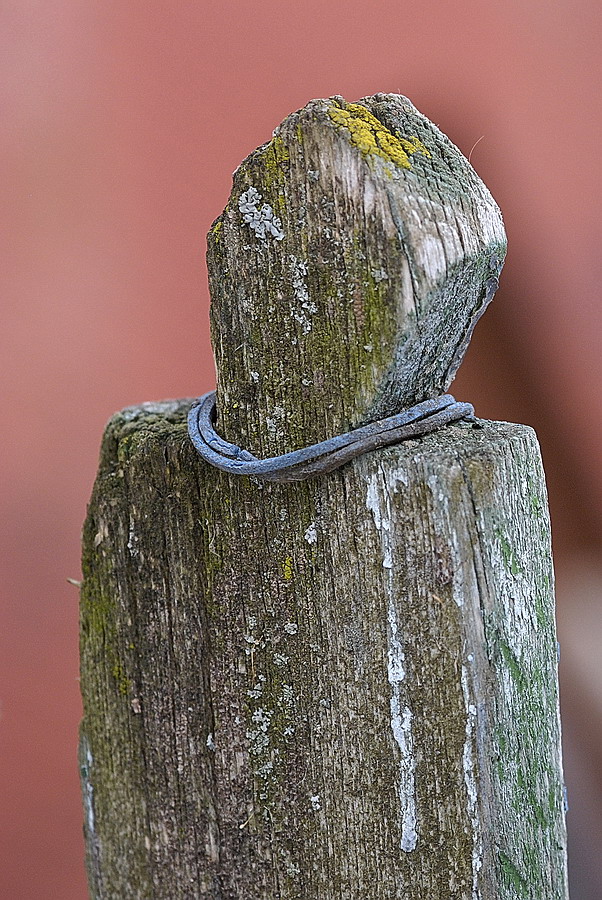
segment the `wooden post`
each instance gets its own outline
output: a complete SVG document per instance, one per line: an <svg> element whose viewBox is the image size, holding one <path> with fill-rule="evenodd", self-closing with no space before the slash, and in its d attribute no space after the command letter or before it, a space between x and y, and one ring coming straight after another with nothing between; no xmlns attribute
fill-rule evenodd
<svg viewBox="0 0 602 900"><path fill-rule="evenodd" d="M566 861L551 550L545 483L535 434L525 426L489 422L449 426L432 435L362 456L335 472L299 484L277 484L226 475L200 461L186 435L187 400L127 408L109 422L85 529L81 643L84 710L80 751L91 897L239 900L516 900L567 900ZM446 390L464 354L474 323L494 293L506 241L498 206L459 151L404 96L379 94L350 105L340 97L314 101L284 121L271 141L249 156L236 172L230 201L208 235L213 337L218 373L218 432L262 458L321 440Z"/></svg>

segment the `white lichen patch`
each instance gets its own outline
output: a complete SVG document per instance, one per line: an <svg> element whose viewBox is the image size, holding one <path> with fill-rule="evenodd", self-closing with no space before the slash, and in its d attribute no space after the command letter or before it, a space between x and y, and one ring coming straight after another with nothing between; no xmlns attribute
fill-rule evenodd
<svg viewBox="0 0 602 900"><path fill-rule="evenodd" d="M289 859L287 858L285 865L285 869L286 873L289 878L297 878L300 874L300 867Z"/></svg>
<svg viewBox="0 0 602 900"><path fill-rule="evenodd" d="M317 312L317 306L315 302L310 299L309 290L306 280L308 272L306 263L293 255L289 255L289 259L292 287L295 300L295 304L293 308L293 316L300 326L304 335L309 333L312 329L311 316Z"/></svg>
<svg viewBox="0 0 602 900"><path fill-rule="evenodd" d="M281 241L285 237L280 218L274 214L272 207L265 202L259 207L262 196L257 189L252 186L239 197L238 207L244 221L254 233L256 238L263 241L267 240L270 236L277 241Z"/></svg>
<svg viewBox="0 0 602 900"><path fill-rule="evenodd" d="M286 634L296 633L297 625L293 622L286 622L282 627L283 631L266 638L263 628L254 615L247 615L246 628L243 634L244 657L241 653L242 672L252 679L246 692L247 700L244 720L238 716L238 722L244 729L254 782L255 799L263 803L271 796L279 781L283 760L279 746L283 737L288 740L294 737L295 711L294 693L291 684L285 683L278 686L279 678L275 680L259 670L267 664L270 671L274 666L284 674L290 662L289 656L277 651L276 647Z"/></svg>
<svg viewBox="0 0 602 900"><path fill-rule="evenodd" d="M134 560L138 556L140 552L137 546L138 542L138 536L136 535L135 526L133 521L131 517L130 518L127 546L131 556Z"/></svg>
<svg viewBox="0 0 602 900"><path fill-rule="evenodd" d="M99 524L97 532L94 539L94 548L98 548L103 541L108 537L109 533L108 527L107 523L103 520L99 518Z"/></svg>
<svg viewBox="0 0 602 900"><path fill-rule="evenodd" d="M295 298L302 304L309 304L309 291L305 279L307 275L307 264L293 255L290 255L289 258L291 275Z"/></svg>
<svg viewBox="0 0 602 900"><path fill-rule="evenodd" d="M258 699L262 696L263 692L264 686L266 679L264 675L260 674L257 679L252 688L247 691L247 696L252 699Z"/></svg>
<svg viewBox="0 0 602 900"><path fill-rule="evenodd" d="M406 678L405 657L400 638L396 610L392 597L393 592L389 591L388 616L388 647L387 674L391 690L390 707L392 732L400 751L400 766L398 791L402 812L402 826L401 849L407 852L413 851L417 846L416 814L415 757L412 730L412 712L406 704L401 709L401 683Z"/></svg>
<svg viewBox="0 0 602 900"><path fill-rule="evenodd" d="M260 707L253 712L251 718L253 726L246 731L246 736L249 741L249 751L251 755L256 757L264 754L268 747L269 743L268 731L271 721L271 713L263 708Z"/></svg>
<svg viewBox="0 0 602 900"><path fill-rule="evenodd" d="M292 703L294 696L293 688L290 684L284 683L282 686L282 699L283 703L288 704Z"/></svg>
<svg viewBox="0 0 602 900"><path fill-rule="evenodd" d="M374 280L378 283L388 279L388 273L383 269L381 268L376 270L372 273Z"/></svg>
<svg viewBox="0 0 602 900"><path fill-rule="evenodd" d="M402 684L406 677L405 656L402 645L395 598L391 534L392 524L391 492L395 494L397 482L405 479L405 473L396 473L387 485L376 473L370 477L365 504L372 514L376 528L380 535L387 597L387 676L390 686L390 721L393 737L400 753L398 792L401 810L401 837L400 846L403 851L410 852L416 848L418 839L415 777L416 765L412 727L412 712L408 705L402 702Z"/></svg>
<svg viewBox="0 0 602 900"><path fill-rule="evenodd" d="M320 796L317 794L309 796L311 797L309 798L312 810L315 811L319 811L321 808Z"/></svg>
<svg viewBox="0 0 602 900"><path fill-rule="evenodd" d="M304 534L304 538L307 543L311 545L315 544L317 541L317 530L315 522L311 522L307 528Z"/></svg>
<svg viewBox="0 0 602 900"><path fill-rule="evenodd" d="M283 437L283 431L282 426L286 418L286 412L282 407L276 406L270 410L270 415L266 417L265 422L268 431L271 437L277 439Z"/></svg>
<svg viewBox="0 0 602 900"><path fill-rule="evenodd" d="M258 639L251 630L249 633L245 633L244 640L247 645L245 648L245 655L253 657L258 650L264 650L266 646L265 641Z"/></svg>
<svg viewBox="0 0 602 900"><path fill-rule="evenodd" d="M210 751L215 751L216 747L213 734L209 733L207 737L206 744L206 745Z"/></svg>

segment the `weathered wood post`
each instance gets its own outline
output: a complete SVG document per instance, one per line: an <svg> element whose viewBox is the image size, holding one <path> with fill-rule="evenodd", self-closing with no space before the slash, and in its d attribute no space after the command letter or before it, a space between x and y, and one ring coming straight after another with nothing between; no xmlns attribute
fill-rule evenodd
<svg viewBox="0 0 602 900"><path fill-rule="evenodd" d="M104 438L100 468L85 527L81 638L83 710L81 753L88 873L93 898L364 900L563 900L567 897L552 568L545 483L535 434L525 426L491 422L451 424L433 434L360 456L336 471L300 483L282 484L222 473L199 459L187 435L188 401L174 401L129 408L111 419ZM506 247L501 215L491 196L459 151L403 96L378 94L351 105L339 97L314 101L284 121L271 141L246 158L235 174L232 195L208 236L213 338L218 376L216 431L262 458L284 453L357 427L444 392L462 358L475 322L495 290Z"/></svg>

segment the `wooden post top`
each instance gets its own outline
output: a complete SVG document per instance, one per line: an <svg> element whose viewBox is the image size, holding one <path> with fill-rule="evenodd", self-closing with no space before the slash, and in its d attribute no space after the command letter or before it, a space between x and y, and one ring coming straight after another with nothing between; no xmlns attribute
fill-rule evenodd
<svg viewBox="0 0 602 900"><path fill-rule="evenodd" d="M271 140L252 153L236 170L228 205L209 231L208 246L212 334L217 370L218 430L228 439L262 457L282 453L324 439L446 391L463 357L475 324L494 293L507 246L500 211L486 187L457 148L401 94L378 94L350 104L341 97L314 100L282 121Z"/></svg>

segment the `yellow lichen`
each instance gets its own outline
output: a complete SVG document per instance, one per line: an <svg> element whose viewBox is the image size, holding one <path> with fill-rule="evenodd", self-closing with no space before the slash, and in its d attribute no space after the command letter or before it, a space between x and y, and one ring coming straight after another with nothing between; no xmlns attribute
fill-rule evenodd
<svg viewBox="0 0 602 900"><path fill-rule="evenodd" d="M417 136L410 136L409 140L398 135L398 139L408 154L411 155L417 151L430 158L431 154Z"/></svg>
<svg viewBox="0 0 602 900"><path fill-rule="evenodd" d="M429 152L417 137L412 136L408 139L392 133L366 108L359 104L347 104L345 108L334 106L329 108L328 113L331 119L337 126L346 128L350 134L351 141L360 151L365 156L372 155L380 157L402 168L411 169L410 156L417 152L430 156Z"/></svg>
<svg viewBox="0 0 602 900"><path fill-rule="evenodd" d="M288 556L285 560L283 566L283 573L285 581L289 581L292 579L293 571L293 562L292 557Z"/></svg>
<svg viewBox="0 0 602 900"><path fill-rule="evenodd" d="M222 226L222 222L218 221L210 230L210 234L213 238L216 243L219 241L220 234Z"/></svg>
<svg viewBox="0 0 602 900"><path fill-rule="evenodd" d="M131 680L126 675L123 665L117 660L112 667L112 674L117 684L119 692L122 696L126 696L130 690L131 684Z"/></svg>

